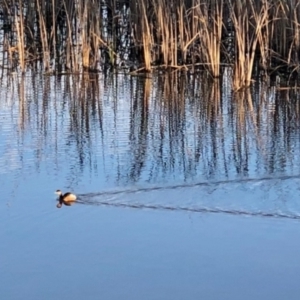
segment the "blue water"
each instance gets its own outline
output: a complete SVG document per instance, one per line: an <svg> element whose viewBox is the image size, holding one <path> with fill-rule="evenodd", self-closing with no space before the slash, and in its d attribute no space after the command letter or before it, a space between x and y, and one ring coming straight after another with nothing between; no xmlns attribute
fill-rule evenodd
<svg viewBox="0 0 300 300"><path fill-rule="evenodd" d="M0 299L261 299L299 299L300 264L298 259L300 210L300 123L298 98L289 91L261 88L250 94L233 95L224 77L221 92L205 83L199 76L192 84L187 78L153 76L149 79L119 75L87 79L83 77L49 77L27 75L23 78L13 77L1 81L0 100L0 179L1 189L0 210ZM78 203L57 209L54 192L57 188L78 194Z"/></svg>
<svg viewBox="0 0 300 300"><path fill-rule="evenodd" d="M99 299L167 299L195 299L200 297L211 299L297 299L299 291L299 262L298 258L299 240L299 222L278 219L244 218L235 216L156 211L152 210L135 210L115 208L97 208L85 206L75 206L70 209L51 211L20 219L12 217L5 221L6 228L1 230L1 239L5 241L0 247L1 252L2 294L4 299Z"/></svg>

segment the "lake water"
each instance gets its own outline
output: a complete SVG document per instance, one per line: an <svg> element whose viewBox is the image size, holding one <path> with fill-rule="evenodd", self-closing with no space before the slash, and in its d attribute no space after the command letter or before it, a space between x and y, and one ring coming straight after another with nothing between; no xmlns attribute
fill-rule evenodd
<svg viewBox="0 0 300 300"><path fill-rule="evenodd" d="M212 84L202 75L155 74L151 76L102 75L62 76L53 77L32 73L22 77L16 75L0 78L0 181L2 194L0 201L0 299L230 299L299 299L300 263L298 257L300 242L300 99L297 91L281 90L257 82L251 90L235 95L230 91L229 73L218 83ZM57 188L78 194L78 203L58 209L54 192Z"/></svg>

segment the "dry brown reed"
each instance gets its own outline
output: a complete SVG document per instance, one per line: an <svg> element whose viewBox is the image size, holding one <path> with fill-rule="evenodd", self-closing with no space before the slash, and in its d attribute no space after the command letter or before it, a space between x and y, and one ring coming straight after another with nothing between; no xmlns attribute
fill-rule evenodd
<svg viewBox="0 0 300 300"><path fill-rule="evenodd" d="M232 0L228 0L230 9L230 13L235 32L235 61L234 65L233 88L237 90L243 87L250 86L254 61L258 42L263 30L267 24L268 8L266 5L268 1L242 0L238 2Z"/></svg>
<svg viewBox="0 0 300 300"><path fill-rule="evenodd" d="M200 51L202 59L205 65L211 74L215 77L219 77L220 73L220 66L221 44L223 21L223 0L219 1L213 1L200 3L195 10L195 14L194 18L196 18L198 22L197 27L197 31L199 36L201 40L201 44Z"/></svg>
<svg viewBox="0 0 300 300"><path fill-rule="evenodd" d="M27 66L42 66L45 72L82 71L97 71L113 67L121 67L149 72L158 67L181 69L205 69L213 77L220 77L223 63L233 67L233 89L238 90L251 84L255 60L259 60L261 69L268 74L279 72L294 76L298 74L300 54L300 2L293 0L260 0L148 0L128 1L104 0L100 1L88 0L43 1L39 0L2 0L0 4L1 17L0 22L3 32L3 50L9 54L9 59L5 64L13 70L17 65L24 72Z"/></svg>

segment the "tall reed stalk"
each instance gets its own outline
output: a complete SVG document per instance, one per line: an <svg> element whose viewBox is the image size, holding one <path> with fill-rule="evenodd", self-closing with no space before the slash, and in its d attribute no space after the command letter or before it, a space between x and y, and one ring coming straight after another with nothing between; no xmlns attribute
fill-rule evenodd
<svg viewBox="0 0 300 300"><path fill-rule="evenodd" d="M152 40L150 31L150 27L147 16L146 9L146 4L143 0L140 5L142 19L141 29L140 33L142 34L142 40L144 56L145 70L150 72L151 68L151 52Z"/></svg>
<svg viewBox="0 0 300 300"><path fill-rule="evenodd" d="M255 55L259 37L262 33L262 31L267 25L268 8L266 0L260 1L258 2L254 0L242 0L238 2L234 2L233 0L227 0L230 8L230 13L235 31L235 60L234 64L233 87L236 90L250 86Z"/></svg>
<svg viewBox="0 0 300 300"><path fill-rule="evenodd" d="M40 33L39 31L42 48L43 49L41 49L43 57L42 59L44 66L45 71L49 71L50 69L50 55L49 40L46 22L46 13L44 5L44 3L37 0L37 10Z"/></svg>
<svg viewBox="0 0 300 300"><path fill-rule="evenodd" d="M195 16L198 21L198 33L200 41L200 47L201 59L213 77L219 77L220 73L220 66L221 44L223 21L223 0L218 1L204 1L197 6L195 10Z"/></svg>
<svg viewBox="0 0 300 300"><path fill-rule="evenodd" d="M18 51L20 68L21 68L22 72L25 72L25 67L26 69L25 62L25 48L24 41L25 43L24 36L24 28L23 9L23 4L22 0L19 0L18 5L20 9L19 12L19 17L16 9L14 18L15 20L15 24L17 35L17 47Z"/></svg>

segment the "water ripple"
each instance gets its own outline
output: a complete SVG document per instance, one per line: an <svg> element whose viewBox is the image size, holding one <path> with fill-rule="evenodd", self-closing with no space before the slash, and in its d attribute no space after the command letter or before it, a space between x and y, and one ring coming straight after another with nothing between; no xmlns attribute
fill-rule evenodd
<svg viewBox="0 0 300 300"><path fill-rule="evenodd" d="M79 194L78 204L118 207L140 209L148 209L210 213L219 213L235 215L253 216L296 219L300 219L300 204L297 198L300 175L287 176L255 178L245 178L233 180L225 180L210 182L200 182L192 184L181 184L169 186L146 187L142 188L91 193ZM280 186L278 182L282 183Z"/></svg>

